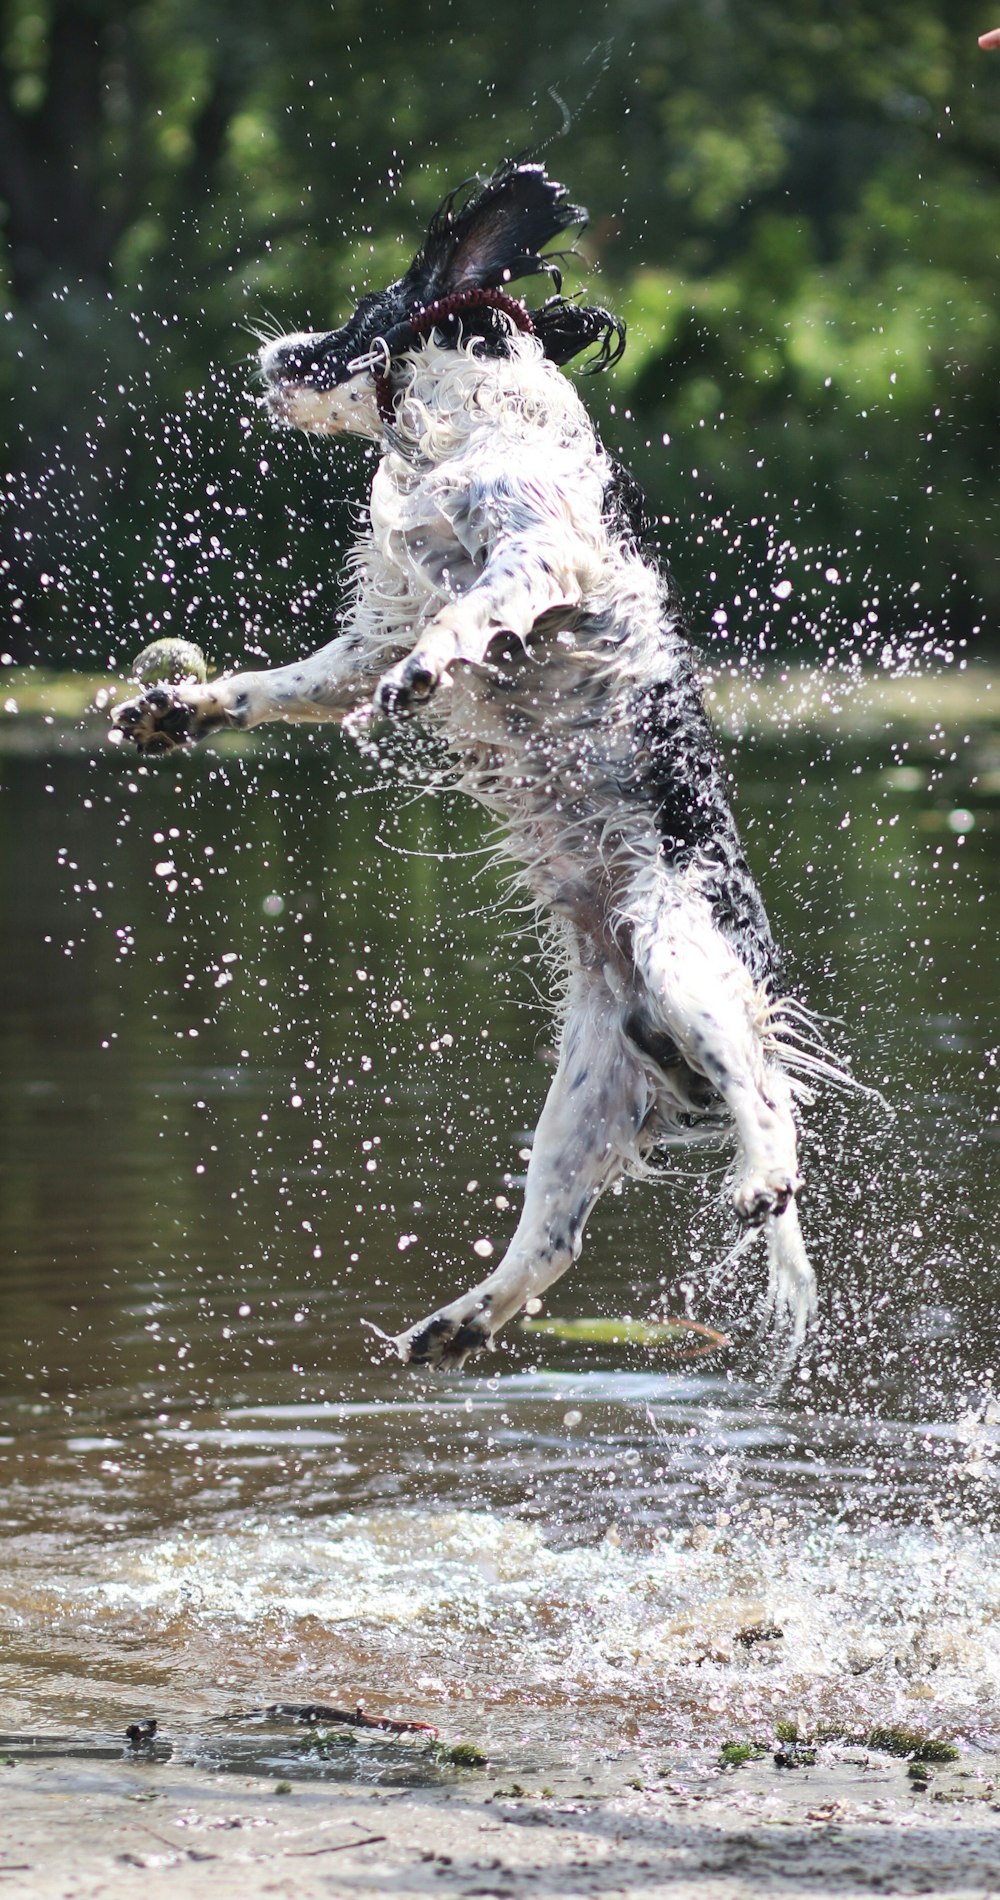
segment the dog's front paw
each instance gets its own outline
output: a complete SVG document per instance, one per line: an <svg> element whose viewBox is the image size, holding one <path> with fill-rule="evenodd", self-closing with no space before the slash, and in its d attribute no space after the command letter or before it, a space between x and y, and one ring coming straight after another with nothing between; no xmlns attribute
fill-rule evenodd
<svg viewBox="0 0 1000 1900"><path fill-rule="evenodd" d="M781 1169L749 1173L743 1177L733 1194L733 1203L739 1219L748 1226L761 1226L769 1217L779 1215L795 1199L801 1188L801 1181Z"/></svg>
<svg viewBox="0 0 1000 1900"><path fill-rule="evenodd" d="M116 708L112 721L112 731L133 743L141 754L163 753L200 740L213 730L237 722L211 688L192 684L178 686L165 684L151 687L139 697Z"/></svg>
<svg viewBox="0 0 1000 1900"><path fill-rule="evenodd" d="M383 676L376 690L375 703L379 711L389 717L403 714L426 702L441 682L443 672L429 657L417 651L411 654Z"/></svg>
<svg viewBox="0 0 1000 1900"><path fill-rule="evenodd" d="M467 1305L461 1302L416 1325L392 1341L400 1357L410 1365L454 1371L461 1370L469 1354L492 1347L491 1302L487 1296Z"/></svg>

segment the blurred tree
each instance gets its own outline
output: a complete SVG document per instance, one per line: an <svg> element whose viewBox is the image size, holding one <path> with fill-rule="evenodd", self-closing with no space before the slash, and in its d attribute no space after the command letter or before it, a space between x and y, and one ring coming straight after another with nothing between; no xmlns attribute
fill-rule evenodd
<svg viewBox="0 0 1000 1900"><path fill-rule="evenodd" d="M0 0L0 171L9 343L0 386L11 421L4 551L14 592L8 650L105 661L170 613L217 625L215 658L280 644L293 608L308 639L328 625L327 597L300 578L336 565L325 543L355 493L341 461L271 437L253 417L246 365L248 322L327 323L360 287L405 263L423 217L449 183L549 137L562 118L554 89L574 108L598 77L595 93L547 159L597 215L583 246L631 320L631 349L614 387L597 393L606 429L640 465L689 588L706 566L697 535L713 517L743 551L703 584L702 604L745 587L773 528L837 553L845 584L834 618L849 620L873 594L866 568L948 606L959 631L1000 607L992 448L1000 420L997 304L1000 69L975 47L982 9L960 0L652 0L582 0L572 20L551 0L523 20L440 2L429 15L395 0L287 0L280 12L262 0ZM786 640L792 629L751 620L746 637ZM207 513L223 516L225 553L210 552Z"/></svg>

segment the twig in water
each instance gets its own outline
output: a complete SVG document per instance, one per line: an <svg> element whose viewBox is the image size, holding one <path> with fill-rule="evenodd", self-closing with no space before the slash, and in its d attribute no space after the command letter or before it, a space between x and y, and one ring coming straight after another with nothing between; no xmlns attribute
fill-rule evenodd
<svg viewBox="0 0 1000 1900"><path fill-rule="evenodd" d="M366 1715L363 1702L358 1702L354 1710L345 1710L317 1703L304 1705L288 1703L278 1703L246 1711L234 1711L219 1720L231 1721L263 1719L279 1722L291 1722L311 1726L332 1723L338 1723L354 1727L373 1729L395 1734L418 1733L436 1736L439 1730L433 1725L425 1722L393 1719Z"/></svg>

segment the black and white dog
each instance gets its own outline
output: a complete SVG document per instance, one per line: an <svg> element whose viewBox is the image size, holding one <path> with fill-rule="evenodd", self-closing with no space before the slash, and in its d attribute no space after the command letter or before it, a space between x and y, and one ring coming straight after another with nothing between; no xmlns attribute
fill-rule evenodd
<svg viewBox="0 0 1000 1900"><path fill-rule="evenodd" d="M551 295L530 311L508 292L512 281L555 270L542 247L585 216L538 164L509 162L463 200L447 198L404 278L363 300L341 329L281 337L260 352L267 405L275 421L318 434L361 433L381 445L366 528L352 554L353 596L341 633L318 653L286 667L154 688L117 710L116 727L146 754L262 722L422 715L447 741L461 787L502 820L525 887L551 923L564 967L559 1063L534 1138L520 1221L501 1264L481 1283L395 1340L402 1359L457 1367L572 1265L597 1198L627 1172L647 1172L659 1149L729 1125L739 1147L730 1187L739 1222L765 1229L771 1297L800 1339L815 1307L814 1280L797 1221L798 1172L791 1070L823 1072L825 1062L795 1046L796 1006L778 997L774 942L728 806L724 774L701 701L697 664L656 558L644 550L641 498L607 456L563 365L589 346L601 368L622 354L624 329L608 312Z"/></svg>

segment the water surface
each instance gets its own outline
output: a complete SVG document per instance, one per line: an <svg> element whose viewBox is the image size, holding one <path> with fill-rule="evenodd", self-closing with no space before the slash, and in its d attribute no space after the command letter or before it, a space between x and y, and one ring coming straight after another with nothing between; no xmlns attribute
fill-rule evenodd
<svg viewBox="0 0 1000 1900"><path fill-rule="evenodd" d="M755 1250L719 1273L732 1236L716 1195L726 1156L683 1157L670 1186L633 1185L597 1210L582 1264L549 1295L553 1313L684 1313L729 1335L728 1350L699 1360L506 1336L499 1352L461 1380L430 1379L383 1362L363 1319L395 1330L472 1280L514 1228L528 1138L550 1074L549 978L521 918L508 907L481 817L444 794L418 796L419 743L406 740L381 767L332 734L282 735L150 766L60 727L0 752L0 911L4 935L0 1091L3 1547L0 1724L13 1731L117 1734L140 1713L189 1729L270 1701L345 1701L439 1723L517 1759L632 1746L705 1746L797 1713L807 1721L904 1720L982 1747L1000 1742L996 1241L1000 738L985 717L852 738L849 706L838 731L747 742L736 759L747 843L799 991L829 1017L836 1050L884 1097L825 1095L807 1115L803 1220L821 1283L821 1324L795 1364L762 1326L763 1263ZM757 1624L783 1633L746 1643Z"/></svg>

